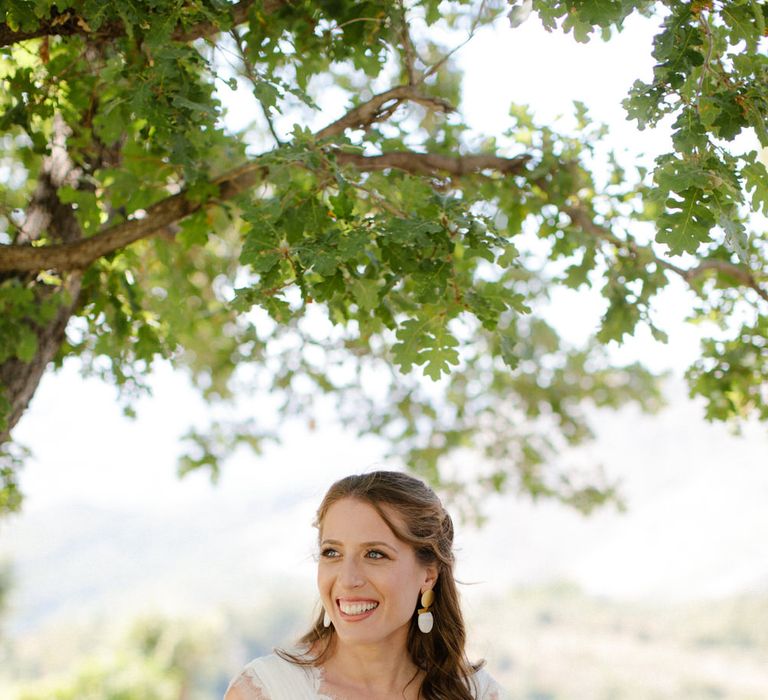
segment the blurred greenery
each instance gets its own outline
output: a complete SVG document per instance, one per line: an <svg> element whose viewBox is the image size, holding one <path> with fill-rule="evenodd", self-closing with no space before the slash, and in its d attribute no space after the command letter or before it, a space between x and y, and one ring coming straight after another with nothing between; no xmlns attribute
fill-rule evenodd
<svg viewBox="0 0 768 700"><path fill-rule="evenodd" d="M471 658L486 658L490 672L507 688L513 698L525 700L764 700L768 681L768 628L760 622L768 618L768 594L751 594L700 602L629 602L590 596L571 584L512 589L507 594L481 600L470 598L468 606ZM311 601L282 591L251 606L204 611L192 617L147 616L125 623L106 617L78 622L63 619L17 637L0 667L0 696L15 700L219 700L230 680L248 660L294 639L310 617Z"/></svg>
<svg viewBox="0 0 768 700"><path fill-rule="evenodd" d="M643 602L619 601L587 595L574 586L563 584L515 591L478 607L472 631L475 640L489 640L487 649L476 645L488 659L489 667L514 697L529 700L712 700L760 700L766 697L768 674L765 660L768 649L768 631L762 623L768 612L768 595L753 593L715 600L691 602Z"/></svg>

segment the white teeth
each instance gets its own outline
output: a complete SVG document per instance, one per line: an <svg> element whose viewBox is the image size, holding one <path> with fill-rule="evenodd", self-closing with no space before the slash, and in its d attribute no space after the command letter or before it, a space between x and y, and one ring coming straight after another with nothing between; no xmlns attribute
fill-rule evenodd
<svg viewBox="0 0 768 700"><path fill-rule="evenodd" d="M343 613L349 615L358 615L378 607L378 603L374 602L358 603L347 603L339 602L340 608Z"/></svg>

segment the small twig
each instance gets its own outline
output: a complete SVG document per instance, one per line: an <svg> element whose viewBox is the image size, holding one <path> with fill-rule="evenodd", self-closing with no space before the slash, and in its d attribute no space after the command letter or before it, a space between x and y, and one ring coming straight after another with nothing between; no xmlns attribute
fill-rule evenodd
<svg viewBox="0 0 768 700"><path fill-rule="evenodd" d="M714 43L708 18L704 16L704 12L700 12L698 20L702 27L707 38L707 54L703 64L701 67L701 75L699 81L698 90L697 105L703 91L705 79L708 73L711 69L710 66L714 47Z"/></svg>
<svg viewBox="0 0 768 700"><path fill-rule="evenodd" d="M349 184L356 189L369 195L376 203L379 206L384 210L396 217L404 219L408 217L407 213L391 204L381 195L374 190L370 189L359 183L349 180Z"/></svg>
<svg viewBox="0 0 768 700"><path fill-rule="evenodd" d="M470 28L470 31L466 39L452 49L436 63L426 70L419 80L419 83L423 83L427 78L434 74L454 55L468 43L472 40L479 27L490 22L492 20L487 20L481 24L481 18L485 11L486 4L486 0L483 0L476 16Z"/></svg>
<svg viewBox="0 0 768 700"><path fill-rule="evenodd" d="M349 20L338 25L336 25L336 28L339 29L357 22L368 22L381 23L386 21L386 18L374 17L358 17Z"/></svg>
<svg viewBox="0 0 768 700"><path fill-rule="evenodd" d="M242 63L245 74L255 89L261 80L257 74L253 65L247 57L246 50L241 37L236 27L232 27L230 33L234 40L237 48L239 57ZM283 144L277 133L268 110L261 99L256 98L261 108L271 134L278 147L283 145Z"/></svg>
<svg viewBox="0 0 768 700"><path fill-rule="evenodd" d="M409 85L415 85L417 82L417 76L415 66L415 54L413 44L410 37L409 25L407 19L407 12L402 0L399 3L400 12L401 30L405 66Z"/></svg>

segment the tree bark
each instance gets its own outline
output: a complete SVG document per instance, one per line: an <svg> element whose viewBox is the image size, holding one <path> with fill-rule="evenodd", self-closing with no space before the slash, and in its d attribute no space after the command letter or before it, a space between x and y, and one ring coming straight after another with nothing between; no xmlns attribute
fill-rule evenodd
<svg viewBox="0 0 768 700"><path fill-rule="evenodd" d="M62 290L56 292L68 294L68 303L61 305L53 319L44 325L34 325L38 341L37 352L30 363L14 358L0 364L0 386L4 387L6 397L11 405L5 430L0 431L0 445L8 440L12 430L26 410L37 388L48 365L54 358L64 340L67 323L78 305L81 286L82 272L68 273ZM43 289L37 289L40 297L47 292Z"/></svg>
<svg viewBox="0 0 768 700"><path fill-rule="evenodd" d="M61 289L38 281L32 276L17 276L33 286L39 303L53 294L59 294L64 301L52 319L43 324L28 320L36 335L38 343L35 355L29 363L13 358L0 364L0 383L11 406L10 414L6 418L6 426L0 433L0 445L9 439L10 433L28 406L48 365L54 358L64 340L67 323L79 302L83 272L75 270L64 274ZM36 189L26 213L26 217L16 242L28 244L38 239L45 233L51 238L63 244L71 244L82 237L82 232L71 206L61 202L57 194L58 187L77 182L78 172L66 152L67 129L63 119L58 115L54 118L51 154L44 159Z"/></svg>

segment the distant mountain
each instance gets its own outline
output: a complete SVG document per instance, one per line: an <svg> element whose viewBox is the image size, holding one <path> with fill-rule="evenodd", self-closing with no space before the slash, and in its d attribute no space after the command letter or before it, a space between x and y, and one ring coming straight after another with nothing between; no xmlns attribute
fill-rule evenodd
<svg viewBox="0 0 768 700"><path fill-rule="evenodd" d="M39 511L5 524L1 532L0 557L11 562L12 584L6 628L11 634L27 632L56 618L104 612L127 615L148 610L183 612L222 602L236 603L248 599L254 591L267 589L278 579L302 579L309 589L313 575L312 530L305 526L303 534L289 524L298 519L310 522L311 505L303 503L301 496L254 508L246 505L223 504L216 499L185 509L176 508L168 512L148 511L134 512L70 505Z"/></svg>

